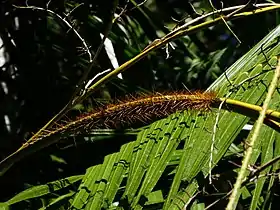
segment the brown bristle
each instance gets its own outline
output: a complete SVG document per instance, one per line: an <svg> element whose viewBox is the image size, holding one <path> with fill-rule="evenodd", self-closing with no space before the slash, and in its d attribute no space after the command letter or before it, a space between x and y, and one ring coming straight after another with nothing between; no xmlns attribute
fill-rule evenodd
<svg viewBox="0 0 280 210"><path fill-rule="evenodd" d="M197 91L192 93L188 92L179 92L163 94L158 93L150 96L144 96L136 98L132 96L130 99L126 99L122 102L119 101L115 104L110 104L86 114L84 114L73 121L57 125L53 130L46 130L34 139L31 140L35 141L42 138L56 134L77 134L89 131L92 129L101 128L120 128L131 127L136 123L140 122L144 124L150 123L154 120L162 118L178 111L187 110L209 111L212 105L216 100L216 94L213 92L207 92L205 93Z"/></svg>

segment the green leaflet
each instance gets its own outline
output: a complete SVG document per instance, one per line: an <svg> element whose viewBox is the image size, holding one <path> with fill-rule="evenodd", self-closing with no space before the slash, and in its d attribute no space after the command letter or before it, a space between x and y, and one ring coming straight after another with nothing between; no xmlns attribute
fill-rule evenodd
<svg viewBox="0 0 280 210"><path fill-rule="evenodd" d="M5 202L6 205L10 205L26 200L39 197L45 195L50 194L56 191L60 190L69 186L81 180L84 176L85 175L76 175L78 176L73 176L59 180L52 182L50 182L44 185L35 186L28 189L18 194L9 200Z"/></svg>
<svg viewBox="0 0 280 210"><path fill-rule="evenodd" d="M223 75L218 79L214 83L208 90L218 90L219 96L227 96L228 92L232 92L230 98L239 100L255 104L260 104L262 101L268 85L273 74L263 54L261 48L265 49L264 54L265 52L267 58L272 58L274 62L273 56L278 55L280 51L277 38L280 33L280 27L278 27L273 31L245 55L232 65L225 73L228 76ZM207 120L200 119L197 123L197 127L202 127L194 132L193 141L194 145L185 144L186 151L181 160L178 171L182 168L180 172L176 174L173 183L172 189L169 193L167 200L169 203L173 198L173 202L169 205L165 203L166 209L181 209L195 192L194 188L192 187L181 188L176 195L176 192L182 180L185 182L192 182L192 181L201 169L206 177L209 170L208 166L210 156L209 152L211 141L211 133L214 124L215 118L214 116L209 116ZM213 153L213 166L218 162L248 120L246 117L234 113L222 112L219 120L218 129L216 136L215 145ZM227 79L228 77L231 81L231 86ZM203 150L199 153L197 147ZM210 131L208 132L203 132L203 129ZM180 199L176 199L179 195Z"/></svg>

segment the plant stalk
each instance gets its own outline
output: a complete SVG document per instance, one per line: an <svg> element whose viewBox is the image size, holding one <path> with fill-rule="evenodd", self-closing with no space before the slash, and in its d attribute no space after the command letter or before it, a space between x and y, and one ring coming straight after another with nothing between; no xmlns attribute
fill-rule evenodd
<svg viewBox="0 0 280 210"><path fill-rule="evenodd" d="M278 59L278 63L276 68L274 76L269 87L267 95L259 115L259 117L256 123L255 128L253 132L253 134L249 142L249 146L245 153L245 156L242 162L242 165L235 184L234 187L233 191L229 199L229 202L226 208L226 210L234 210L238 201L240 192L241 192L241 187L242 183L244 180L246 172L248 168L249 164L253 151L255 143L259 134L267 113L269 103L276 88L280 75L280 56Z"/></svg>

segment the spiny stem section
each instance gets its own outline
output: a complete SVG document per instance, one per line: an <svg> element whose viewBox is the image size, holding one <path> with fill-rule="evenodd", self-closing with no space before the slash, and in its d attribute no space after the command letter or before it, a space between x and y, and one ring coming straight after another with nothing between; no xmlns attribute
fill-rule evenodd
<svg viewBox="0 0 280 210"><path fill-rule="evenodd" d="M217 99L215 93L211 92L206 93L198 92L192 93L174 93L162 95L158 94L129 100L115 104L111 104L98 109L71 122L66 123L57 127L56 129L50 130L46 130L39 136L29 140L36 141L42 138L56 134L77 134L99 128L117 128L132 127L136 125L141 125L150 123L154 120L163 118L175 112L185 110L190 110L208 111ZM31 142L28 140L27 144Z"/></svg>
<svg viewBox="0 0 280 210"><path fill-rule="evenodd" d="M210 111L211 108L218 108L223 101L222 109L226 109L232 111L254 118L257 118L261 107L227 98L217 98L216 93L212 92L208 92L204 93L200 92L187 93L181 92L183 93L176 93L164 94L154 94L156 95L137 98L132 98L115 104L111 104L95 110L83 116L77 118L76 120L67 122L49 130L44 130L39 136L35 135L12 154L0 162L0 177L15 163L21 160L26 156L46 147L57 142L64 136L76 135L89 132L93 129L104 128L119 128L132 127L136 125L141 125L153 122L155 120L163 118L173 113L185 110ZM280 113L272 110L267 110L264 123L280 132Z"/></svg>
<svg viewBox="0 0 280 210"><path fill-rule="evenodd" d="M152 96L146 96L138 98L131 98L125 101L114 104L110 104L95 110L72 121L59 125L55 128L48 130L44 130L40 135L30 139L26 144L31 144L43 138L54 135L75 135L88 132L93 129L104 128L115 128L119 129L143 125L151 123L155 120L163 118L173 113L185 110L210 111L211 108L217 108L222 101L224 101L223 109L227 109L256 119L261 108L261 107L243 102L237 101L232 99L218 98L217 97L215 92L195 92L191 93L187 92L178 93L174 93L166 94L156 94ZM279 130L279 124L276 123L280 121L280 113L273 110L268 110L267 113L266 124Z"/></svg>

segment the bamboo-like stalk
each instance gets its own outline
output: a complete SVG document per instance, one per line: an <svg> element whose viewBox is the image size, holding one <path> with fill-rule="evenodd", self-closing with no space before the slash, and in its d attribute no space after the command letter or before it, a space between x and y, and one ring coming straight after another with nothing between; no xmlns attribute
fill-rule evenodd
<svg viewBox="0 0 280 210"><path fill-rule="evenodd" d="M267 115L269 103L276 88L280 77L280 56L278 59L278 63L276 68L274 76L269 87L267 95L263 105L259 111L259 116L252 136L249 142L249 146L245 153L244 159L243 159L241 168L238 174L238 176L232 193L229 199L229 202L226 208L226 210L234 210L235 208L236 202L238 201L239 197L240 190L242 183L244 180L247 169L253 152L254 146L261 129L263 123Z"/></svg>

